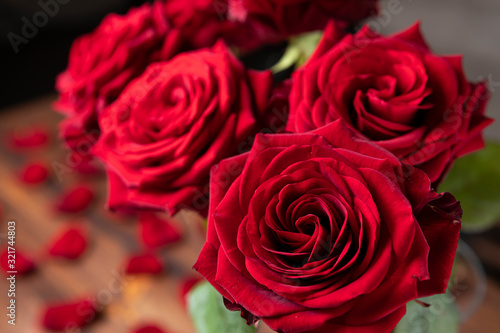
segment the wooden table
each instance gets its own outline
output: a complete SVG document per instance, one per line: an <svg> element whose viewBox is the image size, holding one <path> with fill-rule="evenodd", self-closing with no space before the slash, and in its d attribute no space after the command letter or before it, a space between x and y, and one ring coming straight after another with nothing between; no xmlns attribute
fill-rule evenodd
<svg viewBox="0 0 500 333"><path fill-rule="evenodd" d="M61 182L54 176L47 185L39 186L28 186L19 181L16 175L23 164L31 160L65 163L68 153L62 149L55 133L61 116L52 111L50 106L55 96L49 96L44 98L8 109L0 113L0 134L3 140L6 133L19 127L31 124L39 124L50 128L53 134L49 147L24 153L14 152L0 143L0 201L4 211L1 217L0 232L5 234L7 220L14 219L17 223L17 248L36 257L43 262L36 273L17 279L17 324L15 328L7 324L4 313L0 317L0 333L32 333L45 332L39 325L41 310L47 302L71 300L89 295L97 298L99 303L103 304L104 314L95 323L83 329L82 333L129 332L131 328L142 323L152 322L161 326L170 332L187 333L195 332L193 326L179 299L178 286L184 277L197 274L191 269L202 246L203 238L196 226L198 217L194 213L182 212L175 217L180 227L187 231L185 239L179 244L162 251L161 256L168 266L168 273L158 277L122 276L121 271L125 256L140 250L136 235L136 224L134 220L115 216L104 209L105 177L87 179L73 172L64 175ZM64 188L81 181L88 183L96 188L98 197L92 208L78 219L84 218L90 232L90 246L84 257L76 262L57 260L44 260L43 248L60 228L75 220L74 216L65 216L54 212L53 201ZM499 271L495 273L495 267L500 268L499 245L497 238L483 243L481 234L467 238L489 266L488 291L485 301L478 312L463 325L463 333L496 332L500 326L500 296ZM3 277L0 281L0 308L5 310L7 303L7 282ZM6 241L4 234L1 243Z"/></svg>

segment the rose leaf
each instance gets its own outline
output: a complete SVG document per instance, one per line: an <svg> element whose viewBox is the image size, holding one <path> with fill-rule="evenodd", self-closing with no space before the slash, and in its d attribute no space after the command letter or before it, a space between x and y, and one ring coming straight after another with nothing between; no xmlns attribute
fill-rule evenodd
<svg viewBox="0 0 500 333"><path fill-rule="evenodd" d="M478 232L483 231L495 225L500 219L500 174L500 145L492 142L488 142L485 149L457 160L444 183L440 186L439 190L449 192L455 196L461 203L463 211L463 230L470 232Z"/></svg>
<svg viewBox="0 0 500 333"><path fill-rule="evenodd" d="M447 294L441 294L420 299L420 301L427 305L425 306L416 301L412 301L407 304L407 311L405 316L403 317L392 333L454 333L459 332L459 325L460 321L458 309L456 305L453 301L453 297Z"/></svg>
<svg viewBox="0 0 500 333"><path fill-rule="evenodd" d="M307 61L314 51L322 36L322 31L314 31L295 36L290 38L289 43L282 57L271 69L272 73L277 73L287 69L292 66L299 67Z"/></svg>
<svg viewBox="0 0 500 333"><path fill-rule="evenodd" d="M197 333L228 333L232 332L245 333L251 333L255 332L255 327L247 325L245 320L241 317L239 312L229 311L224 305L222 297L208 282L203 282L194 287L187 296L188 305L188 309L195 326Z"/></svg>

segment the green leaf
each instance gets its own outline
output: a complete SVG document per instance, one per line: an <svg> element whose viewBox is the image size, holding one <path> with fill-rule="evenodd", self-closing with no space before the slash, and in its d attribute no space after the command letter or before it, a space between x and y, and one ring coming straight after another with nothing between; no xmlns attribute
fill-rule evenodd
<svg viewBox="0 0 500 333"><path fill-rule="evenodd" d="M289 43L282 58L271 68L272 73L277 73L286 69L294 65L298 67L307 61L314 51L322 36L323 32L321 31L315 31L313 32L305 33L290 38Z"/></svg>
<svg viewBox="0 0 500 333"><path fill-rule="evenodd" d="M440 294L420 299L421 301L430 305L429 307L425 307L414 301L407 303L407 313L397 325L393 332L396 333L455 333L459 332L459 312L454 302L454 297L449 294Z"/></svg>
<svg viewBox="0 0 500 333"><path fill-rule="evenodd" d="M227 310L223 303L222 296L207 282L203 282L194 287L187 296L189 312L198 333L251 333L255 332L255 327L247 325L245 320L240 316L240 312Z"/></svg>
<svg viewBox="0 0 500 333"><path fill-rule="evenodd" d="M449 192L455 196L461 203L463 211L463 230L473 232L483 231L496 224L500 219L500 145L492 142L488 142L485 149L457 160L444 183L440 186L439 190Z"/></svg>

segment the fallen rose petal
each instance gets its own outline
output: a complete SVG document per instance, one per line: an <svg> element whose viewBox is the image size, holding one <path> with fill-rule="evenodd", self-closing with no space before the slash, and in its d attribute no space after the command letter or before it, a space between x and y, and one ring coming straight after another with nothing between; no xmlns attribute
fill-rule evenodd
<svg viewBox="0 0 500 333"><path fill-rule="evenodd" d="M139 226L140 230L139 235L143 244L150 248L154 248L163 246L177 242L181 239L181 235L175 226L174 227L169 219L163 219L153 212L142 212L139 219L140 224Z"/></svg>
<svg viewBox="0 0 500 333"><path fill-rule="evenodd" d="M9 134L8 138L8 142L11 147L16 149L21 148L30 148L37 147L45 145L48 141L49 135L47 129L37 126L27 127L19 130L13 131Z"/></svg>
<svg viewBox="0 0 500 333"><path fill-rule="evenodd" d="M163 265L157 257L152 254L144 254L140 255L136 255L129 258L128 259L126 264L125 269L126 274L160 274L164 269Z"/></svg>
<svg viewBox="0 0 500 333"><path fill-rule="evenodd" d="M49 305L44 311L42 323L46 329L61 331L65 330L70 327L74 329L90 324L97 316L97 310L92 302L86 300L72 303Z"/></svg>
<svg viewBox="0 0 500 333"><path fill-rule="evenodd" d="M94 198L94 194L92 190L87 187L83 186L78 186L68 190L64 193L60 197L56 204L56 209L62 212L67 213L77 213L82 211L86 209L90 205Z"/></svg>
<svg viewBox="0 0 500 333"><path fill-rule="evenodd" d="M191 278L187 278L182 281L179 287L180 289L180 294L181 302L184 308L186 307L187 303L186 297L187 295L196 284L204 280L203 278L199 277L189 277Z"/></svg>
<svg viewBox="0 0 500 333"><path fill-rule="evenodd" d="M85 250L87 246L87 241L85 232L81 229L76 227L72 227L63 232L53 240L49 246L49 254L53 256L66 258L69 259L75 259L81 256Z"/></svg>
<svg viewBox="0 0 500 333"><path fill-rule="evenodd" d="M165 333L165 331L156 326L152 325L146 325L148 326L143 326L135 329L133 332L136 333Z"/></svg>
<svg viewBox="0 0 500 333"><path fill-rule="evenodd" d="M24 275L31 272L35 269L35 264L29 259L21 253L17 247L14 253L15 257L9 257L9 252L7 247L2 252L0 256L0 264L3 270L8 274L7 272L16 271L15 275L19 276ZM9 260L15 260L15 263L13 267L10 266Z"/></svg>
<svg viewBox="0 0 500 333"><path fill-rule="evenodd" d="M38 184L44 182L48 177L49 173L47 168L44 163L35 162L29 164L25 166L21 172L20 178L24 183L31 184Z"/></svg>

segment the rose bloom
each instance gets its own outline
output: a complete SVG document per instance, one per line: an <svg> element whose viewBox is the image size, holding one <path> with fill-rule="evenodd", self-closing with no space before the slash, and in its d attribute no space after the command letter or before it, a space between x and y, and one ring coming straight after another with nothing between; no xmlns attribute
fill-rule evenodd
<svg viewBox="0 0 500 333"><path fill-rule="evenodd" d="M222 294L229 309L242 311L242 315L251 323L261 319L274 330L281 332L390 332L405 313L406 303L412 299L445 292L451 271L459 235L461 211L460 205L450 193L434 193L425 173L411 166L403 164L394 155L371 142L358 137L339 119L328 128L324 127L311 133L293 134L258 135L250 152L224 160L212 169L207 240L194 267Z"/></svg>
<svg viewBox="0 0 500 333"><path fill-rule="evenodd" d="M227 24L225 18L227 14L227 4L222 0L192 0L188 1L170 0L165 0L165 12L168 18L176 28L182 31L183 37L192 48L199 48L212 46L218 38L221 38L224 33Z"/></svg>
<svg viewBox="0 0 500 333"><path fill-rule="evenodd" d="M249 24L235 20L228 19L230 6L227 0L193 0L189 1L169 0L165 0L165 7L166 15L175 27L181 31L183 40L192 48L199 48L211 46L219 39L223 39L227 45L238 48L243 53L253 51L259 48L264 44L270 42L279 42L284 40L285 36L275 37L271 38L275 33L266 29L262 29L258 26Z"/></svg>
<svg viewBox="0 0 500 333"><path fill-rule="evenodd" d="M106 16L96 30L75 40L71 48L68 67L64 72L57 77L56 87L60 95L55 107L68 117L61 123L61 135L69 147L75 149L86 149L99 137L99 130L97 118L102 109L117 99L124 88L132 79L140 75L151 62L161 60L167 60L180 51L181 40L178 31L172 28L165 15L161 1L153 4L145 4L137 8L133 8L123 16L112 14Z"/></svg>
<svg viewBox="0 0 500 333"><path fill-rule="evenodd" d="M271 73L246 70L221 41L212 48L179 54L170 61L153 64L142 75L128 86L117 101L101 112L99 119L102 135L92 151L107 166L109 177L109 207L114 208L148 208L168 211L173 214L183 207L194 209L205 215L208 205L205 195L211 166L219 161L242 151L263 124L273 85Z"/></svg>
<svg viewBox="0 0 500 333"><path fill-rule="evenodd" d="M353 24L377 13L377 0L265 0L227 0L228 4L228 19L235 22L243 22L253 29L262 39L275 40L292 35L315 30L321 30L325 28L329 19L334 19L345 22L347 24Z"/></svg>
<svg viewBox="0 0 500 333"><path fill-rule="evenodd" d="M461 64L461 56L437 56L431 53L420 32L418 24L394 36L382 37L366 26L354 35L345 35L331 23L326 30L323 38L312 57L304 67L295 73L290 99L290 118L287 129L292 132L304 132L325 126L338 119L343 119L351 128L392 152L404 162L418 167L426 172L435 186L442 180L456 158L483 147L482 130L492 122L483 115L489 95L485 82L475 84L467 82Z"/></svg>

